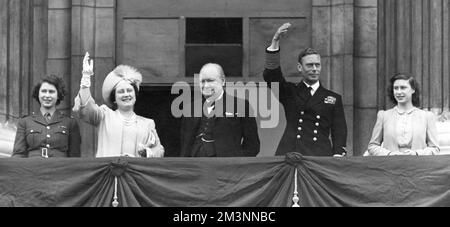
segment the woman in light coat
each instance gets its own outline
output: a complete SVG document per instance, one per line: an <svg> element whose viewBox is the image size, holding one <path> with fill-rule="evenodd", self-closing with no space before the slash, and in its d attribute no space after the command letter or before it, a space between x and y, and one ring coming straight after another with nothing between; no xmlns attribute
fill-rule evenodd
<svg viewBox="0 0 450 227"><path fill-rule="evenodd" d="M83 76L81 82L79 94L75 101L74 111L78 112L81 119L89 123L98 127L98 145L96 157L116 157L120 156L133 157L163 157L164 153L164 149L157 134L154 121L135 114L134 107L139 90L139 86L142 81L142 75L135 68L125 65L121 65L116 68L105 78L102 88L102 94L104 101L107 105L98 106L91 96L90 89L90 78L93 74L93 61L89 59L89 54L87 53L83 61Z"/></svg>
<svg viewBox="0 0 450 227"><path fill-rule="evenodd" d="M373 130L372 137L368 146L368 151L370 155L375 156L408 155L436 155L440 152L437 136L436 120L433 113L419 109L419 101L420 94L418 82L412 76L404 74L397 74L391 78L388 90L391 101L397 105L395 107L386 111L380 111L377 116L377 120Z"/></svg>

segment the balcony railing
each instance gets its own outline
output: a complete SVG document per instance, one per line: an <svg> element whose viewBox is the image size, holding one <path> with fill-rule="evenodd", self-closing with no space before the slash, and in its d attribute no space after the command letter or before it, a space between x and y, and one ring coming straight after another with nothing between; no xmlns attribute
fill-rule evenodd
<svg viewBox="0 0 450 227"><path fill-rule="evenodd" d="M387 157L354 157L340 158L318 157L304 157L296 153L291 153L284 157L244 158L171 158L149 159L121 158L84 159L0 159L0 206L117 206L202 207L290 207L294 206L307 207L336 206L450 206L450 196L447 183L450 179L450 156L435 156L421 157L409 156Z"/></svg>

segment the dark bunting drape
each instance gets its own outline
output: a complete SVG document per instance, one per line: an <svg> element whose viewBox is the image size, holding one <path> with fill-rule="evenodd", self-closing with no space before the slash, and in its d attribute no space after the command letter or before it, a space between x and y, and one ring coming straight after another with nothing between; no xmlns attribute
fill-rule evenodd
<svg viewBox="0 0 450 227"><path fill-rule="evenodd" d="M450 156L422 157L355 157L339 159L333 158L303 157L298 154L292 153L284 157L246 158L179 158L145 159L117 158L95 159L0 159L0 206L112 206L115 189L115 178L117 177L117 193L119 206L230 206L235 207L272 206L281 207L292 206L295 168L298 172L299 206L450 206Z"/></svg>
<svg viewBox="0 0 450 227"><path fill-rule="evenodd" d="M253 206L286 206L290 205L294 168L285 164L283 156L275 158L180 158L146 159L117 158L97 159L50 159L46 160L34 159L0 159L0 206L111 206L114 193L114 178L118 175L118 198L119 206L230 206L234 207Z"/></svg>
<svg viewBox="0 0 450 227"><path fill-rule="evenodd" d="M407 156L399 156L395 157L356 157L340 159L311 157L303 157L298 167L300 205L317 207L330 206L443 206L450 206L450 156L431 156L427 157Z"/></svg>

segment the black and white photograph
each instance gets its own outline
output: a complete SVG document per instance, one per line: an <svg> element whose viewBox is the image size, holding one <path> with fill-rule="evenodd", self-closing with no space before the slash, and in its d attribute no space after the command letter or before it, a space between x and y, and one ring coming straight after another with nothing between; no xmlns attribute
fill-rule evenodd
<svg viewBox="0 0 450 227"><path fill-rule="evenodd" d="M0 207L152 207L173 208L159 217L171 223L274 223L282 221L283 211L273 208L288 208L291 215L297 207L450 207L450 0L34 0L0 0Z"/></svg>

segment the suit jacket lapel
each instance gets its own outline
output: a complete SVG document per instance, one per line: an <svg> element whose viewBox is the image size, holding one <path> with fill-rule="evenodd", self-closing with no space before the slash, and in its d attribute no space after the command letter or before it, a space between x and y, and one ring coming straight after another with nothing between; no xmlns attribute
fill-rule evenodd
<svg viewBox="0 0 450 227"><path fill-rule="evenodd" d="M64 117L59 111L55 111L54 116L53 116L48 124L50 125L51 124L55 124L61 122Z"/></svg>
<svg viewBox="0 0 450 227"><path fill-rule="evenodd" d="M297 95L296 97L299 97L302 104L303 103L304 103L306 107L306 105L310 100L309 96L307 92L309 92L307 88L307 87L303 81L301 81L297 86L297 91L296 89Z"/></svg>
<svg viewBox="0 0 450 227"><path fill-rule="evenodd" d="M231 100L235 97L230 96L225 93L221 99L215 101L215 106L214 110L216 119L215 118L216 122L220 117L226 117L226 113L227 111L229 112L231 111L227 110L227 100ZM236 107L236 103L233 103L234 107L235 109ZM236 110L232 111L235 112Z"/></svg>
<svg viewBox="0 0 450 227"><path fill-rule="evenodd" d="M38 123L43 125L47 125L47 122L43 115L39 112L41 111L38 111L37 114L33 114L33 120Z"/></svg>

